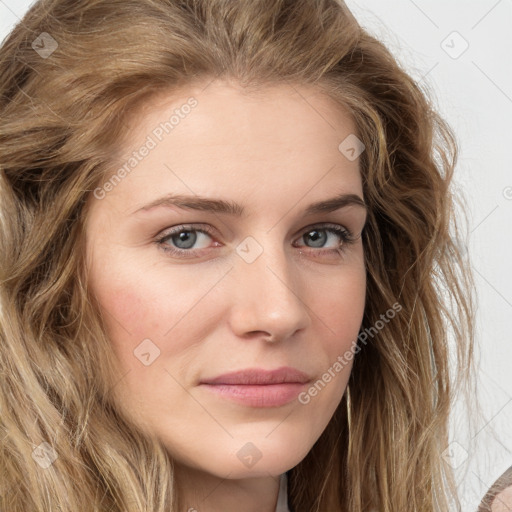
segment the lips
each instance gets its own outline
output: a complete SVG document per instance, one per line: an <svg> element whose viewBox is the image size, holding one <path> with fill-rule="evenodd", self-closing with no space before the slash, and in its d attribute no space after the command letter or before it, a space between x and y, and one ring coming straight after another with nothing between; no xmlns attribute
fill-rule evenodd
<svg viewBox="0 0 512 512"><path fill-rule="evenodd" d="M291 367L282 367L274 370L268 370L253 368L233 372L202 380L199 387L221 398L245 407L262 408L274 408L283 406L295 400L311 379L303 372Z"/></svg>
<svg viewBox="0 0 512 512"><path fill-rule="evenodd" d="M229 373L224 374L213 378L208 378L201 381L201 384L220 385L267 385L289 383L295 383L304 384L311 380L307 374L295 368L289 367L281 367L273 370L267 370L255 368L250 368Z"/></svg>

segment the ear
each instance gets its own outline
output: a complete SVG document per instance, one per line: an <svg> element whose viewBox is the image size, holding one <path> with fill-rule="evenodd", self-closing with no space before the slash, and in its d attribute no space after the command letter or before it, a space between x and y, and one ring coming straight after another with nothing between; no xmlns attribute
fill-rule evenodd
<svg viewBox="0 0 512 512"><path fill-rule="evenodd" d="M478 509L478 512L512 512L512 466L502 474L489 489L482 500Z"/></svg>

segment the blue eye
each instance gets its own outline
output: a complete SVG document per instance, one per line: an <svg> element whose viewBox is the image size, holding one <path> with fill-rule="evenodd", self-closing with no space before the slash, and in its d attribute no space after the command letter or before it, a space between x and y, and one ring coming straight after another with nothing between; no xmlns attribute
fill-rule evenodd
<svg viewBox="0 0 512 512"><path fill-rule="evenodd" d="M207 238L213 236L213 231L207 226L200 229L185 225L181 225L170 230L156 241L157 245L164 251L176 256L188 258L199 257L193 253L203 248L193 249L193 247L202 237L197 235L198 233ZM169 245L169 240L174 246Z"/></svg>
<svg viewBox="0 0 512 512"><path fill-rule="evenodd" d="M307 239L311 240L315 244L321 244L313 246L323 248L323 244L328 238L327 234L334 234L341 242L334 250L334 252L338 252L345 244L353 242L354 240L351 233L346 229L335 225L326 227L316 226L307 230L307 231L301 238L305 240Z"/></svg>
<svg viewBox="0 0 512 512"><path fill-rule="evenodd" d="M213 230L207 226L200 228L185 225L181 225L173 228L155 241L162 250L174 256L188 258L196 258L202 255L196 253L210 247L193 248L203 238L213 237ZM332 224L328 225L317 225L308 228L300 238L305 241L307 240L314 244L311 248L313 253L326 254L341 254L347 244L352 244L357 240L349 230L338 225ZM329 235L334 235L337 240L334 247L326 249L323 247L329 239Z"/></svg>

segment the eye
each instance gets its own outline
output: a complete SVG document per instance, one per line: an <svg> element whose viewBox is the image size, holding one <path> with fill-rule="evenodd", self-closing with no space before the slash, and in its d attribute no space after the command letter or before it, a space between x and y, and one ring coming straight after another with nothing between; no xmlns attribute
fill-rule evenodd
<svg viewBox="0 0 512 512"><path fill-rule="evenodd" d="M323 250L313 252L322 254L325 253L336 253L340 254L344 250L346 245L354 243L356 239L349 230L341 226L333 224L327 225L318 225L312 226L302 235L301 239L312 243L314 248L319 248ZM333 235L330 237L333 241L334 247L325 249L326 243L329 239L329 235Z"/></svg>
<svg viewBox="0 0 512 512"><path fill-rule="evenodd" d="M207 226L201 229L188 226L182 225L174 228L168 231L156 241L160 248L165 251L177 256L190 257L196 257L191 250L198 240L200 241L205 238L212 237L213 235L213 230ZM170 240L175 246L174 248L168 244ZM197 250L204 249L204 247L195 248Z"/></svg>
<svg viewBox="0 0 512 512"><path fill-rule="evenodd" d="M180 225L169 230L162 236L158 238L155 242L162 250L177 257L190 258L196 258L201 256L201 250L209 248L206 238L213 238L213 230L207 225L201 228L193 227L189 225ZM330 254L340 254L348 244L352 244L357 240L348 229L336 224L330 224L328 225L314 225L309 227L300 238L308 243L313 244L309 247L315 255ZM330 238L333 244L331 248L324 248ZM199 242L204 247L193 247ZM304 247L299 244L298 247Z"/></svg>

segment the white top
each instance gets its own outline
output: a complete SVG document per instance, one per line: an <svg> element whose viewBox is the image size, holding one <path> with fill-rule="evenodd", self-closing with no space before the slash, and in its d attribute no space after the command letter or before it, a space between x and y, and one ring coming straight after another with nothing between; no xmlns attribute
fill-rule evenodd
<svg viewBox="0 0 512 512"><path fill-rule="evenodd" d="M287 494L287 477L286 473L282 473L280 477L280 486L279 490L277 503L276 507L275 512L290 512L288 507Z"/></svg>

